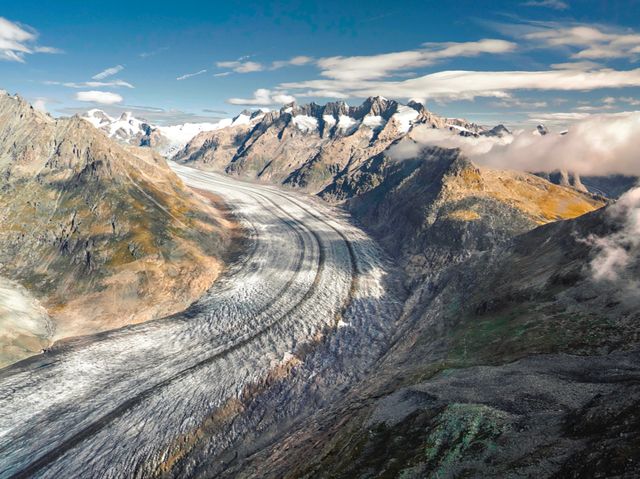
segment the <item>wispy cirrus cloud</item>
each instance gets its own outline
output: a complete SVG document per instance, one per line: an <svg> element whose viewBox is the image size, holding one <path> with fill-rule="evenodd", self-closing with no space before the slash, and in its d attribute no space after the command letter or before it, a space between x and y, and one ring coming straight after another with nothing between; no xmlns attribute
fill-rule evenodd
<svg viewBox="0 0 640 479"><path fill-rule="evenodd" d="M169 47L165 46L166 47L161 47L154 50L139 53L138 57L143 58L148 58L156 55L165 51L169 50Z"/></svg>
<svg viewBox="0 0 640 479"><path fill-rule="evenodd" d="M284 92L273 92L268 89L261 88L254 91L253 98L231 98L227 100L227 103L235 105L256 106L266 106L290 103L295 101L295 97Z"/></svg>
<svg viewBox="0 0 640 479"><path fill-rule="evenodd" d="M50 54L57 53L62 53L62 50L53 47L37 45L38 32L32 28L9 20L0 16L0 60L14 61L24 64L26 55L37 53L46 53Z"/></svg>
<svg viewBox="0 0 640 479"><path fill-rule="evenodd" d="M230 70L213 76L226 76L232 73L251 73L269 70L277 70L282 68L308 65L314 62L314 58L308 56L300 55L286 60L277 60L267 64L247 60L252 56L247 56L241 57L237 60L229 61L222 61L216 62L216 67L228 69Z"/></svg>
<svg viewBox="0 0 640 479"><path fill-rule="evenodd" d="M341 56L322 58L317 63L321 70L321 75L330 79L346 81L362 81L378 79L407 70L432 65L441 60L462 57L472 57L484 54L501 54L514 51L517 47L516 43L498 39L483 39L475 42L467 42L425 43L421 49L363 56L353 56L347 57Z"/></svg>
<svg viewBox="0 0 640 479"><path fill-rule="evenodd" d="M102 104L109 105L120 103L123 101L123 97L120 95L112 92L100 91L84 91L76 93L75 99L82 102L86 102Z"/></svg>
<svg viewBox="0 0 640 479"><path fill-rule="evenodd" d="M75 82L44 81L43 84L50 85L56 85L63 86L69 88L81 89L84 88L94 88L109 87L118 88L116 87L135 88L131 83L121 80L113 80L111 81L105 81L107 82L99 81Z"/></svg>
<svg viewBox="0 0 640 479"><path fill-rule="evenodd" d="M278 87L290 91L312 91L337 92L343 95L360 98L378 94L393 98L472 99L476 97L490 97L505 98L510 96L510 92L518 90L583 91L607 88L640 87L640 69L621 71L609 69L601 69L592 71L574 70L508 71L442 71L400 81L369 81L322 79L298 82L284 82Z"/></svg>
<svg viewBox="0 0 640 479"><path fill-rule="evenodd" d="M124 66L122 65L118 65L111 67L104 70L98 73L91 78L94 80L102 80L109 77L114 75L124 70Z"/></svg>
<svg viewBox="0 0 640 479"><path fill-rule="evenodd" d="M192 73L188 73L180 76L175 79L179 81L180 81L197 76L201 75L207 72L206 68L202 70Z"/></svg>
<svg viewBox="0 0 640 479"><path fill-rule="evenodd" d="M523 6L548 8L556 10L566 10L570 8L569 4L561 0L530 0L523 3Z"/></svg>

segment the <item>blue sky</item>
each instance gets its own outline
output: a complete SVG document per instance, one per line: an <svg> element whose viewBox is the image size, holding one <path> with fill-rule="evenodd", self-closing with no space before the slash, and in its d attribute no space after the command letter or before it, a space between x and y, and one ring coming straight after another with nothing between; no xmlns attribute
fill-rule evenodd
<svg viewBox="0 0 640 479"><path fill-rule="evenodd" d="M245 108L276 107L289 100L325 102L339 98L355 105L368 95L380 94L401 100L415 98L426 102L433 111L450 116L461 116L486 124L502 122L517 124L541 121L561 123L599 113L640 110L640 0L612 1L532 0L510 1L399 1L353 2L349 1L297 2L151 2L89 1L39 2L24 0L17 2L0 1L0 88L21 94L56 116L99 107L112 113L129 110L152 121L168 123L229 116Z"/></svg>

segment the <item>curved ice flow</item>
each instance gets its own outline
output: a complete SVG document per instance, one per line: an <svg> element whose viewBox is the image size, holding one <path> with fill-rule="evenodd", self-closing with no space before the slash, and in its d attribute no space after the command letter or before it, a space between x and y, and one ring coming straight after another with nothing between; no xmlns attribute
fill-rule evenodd
<svg viewBox="0 0 640 479"><path fill-rule="evenodd" d="M345 221L335 211L312 200L264 186L250 185L224 177L175 166L176 170L190 186L211 190L224 197L252 234L250 252L212 287L211 291L183 314L114 331L55 348L52 352L0 372L0 477L121 477L139 474L143 465L165 460L167 445L191 431L228 399L239 397L247 385L258 382L299 345L312 340L325 329L347 324L369 337L386 337L389 317L377 314L377 301L384 293L380 279L383 273L375 246L362 232Z"/></svg>

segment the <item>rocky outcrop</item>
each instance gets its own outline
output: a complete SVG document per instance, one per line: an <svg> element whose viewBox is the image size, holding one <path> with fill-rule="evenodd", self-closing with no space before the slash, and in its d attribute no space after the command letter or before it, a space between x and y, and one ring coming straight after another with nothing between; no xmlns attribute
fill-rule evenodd
<svg viewBox="0 0 640 479"><path fill-rule="evenodd" d="M151 150L120 146L78 117L56 120L35 110L20 97L2 94L0 100L0 274L24 286L47 310L52 319L50 340L91 333L163 316L183 309L208 289L224 266L224 258L234 235L234 225L212 204L188 190L168 167L165 161Z"/></svg>

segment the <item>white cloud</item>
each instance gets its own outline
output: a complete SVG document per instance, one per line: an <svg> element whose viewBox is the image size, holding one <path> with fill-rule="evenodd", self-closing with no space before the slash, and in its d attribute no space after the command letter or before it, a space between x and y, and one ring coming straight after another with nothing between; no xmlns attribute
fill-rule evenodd
<svg viewBox="0 0 640 479"><path fill-rule="evenodd" d="M295 101L295 97L290 95L285 92L273 92L267 89L256 89L253 98L246 99L240 98L231 98L227 100L227 103L236 105L259 106L266 106L291 103Z"/></svg>
<svg viewBox="0 0 640 479"><path fill-rule="evenodd" d="M640 34L634 31L626 31L622 32L609 28L581 24L565 25L550 23L548 24L539 24L530 32L524 35L525 39L551 47L567 47L576 49L570 58L581 60L591 60L623 58L636 59L640 53Z"/></svg>
<svg viewBox="0 0 640 479"><path fill-rule="evenodd" d="M531 0L523 3L524 6L539 7L544 7L553 9L558 10L564 10L569 9L569 5L565 2L560 0Z"/></svg>
<svg viewBox="0 0 640 479"><path fill-rule="evenodd" d="M286 60L273 61L270 65L266 66L262 63L246 60L252 56L248 55L239 58L238 60L217 62L216 65L219 68L224 68L229 69L233 72L238 73L249 73L258 72L266 70L277 70L285 67L306 65L312 63L314 59L308 56L296 56ZM230 72L224 72L213 76L225 76Z"/></svg>
<svg viewBox="0 0 640 479"><path fill-rule="evenodd" d="M525 100L513 97L506 97L498 102L493 103L494 107L509 108L532 109L546 108L549 104L545 101Z"/></svg>
<svg viewBox="0 0 640 479"><path fill-rule="evenodd" d="M207 70L200 70L200 71L193 73L188 73L180 76L175 79L179 81L180 81L203 74L207 72Z"/></svg>
<svg viewBox="0 0 640 479"><path fill-rule="evenodd" d="M553 123L557 124L559 123L564 124L577 121L579 120L583 120L590 117L592 114L581 112L554 112L552 113L536 113L529 116L530 120L537 123ZM592 107L588 107L589 111Z"/></svg>
<svg viewBox="0 0 640 479"><path fill-rule="evenodd" d="M237 73L247 73L256 72L264 70L264 66L258 62L248 61L225 61L221 62L217 62L216 66L220 68L227 68Z"/></svg>
<svg viewBox="0 0 640 479"><path fill-rule="evenodd" d="M640 112L626 112L613 114L595 115L587 115L570 126L567 134L562 135L551 132L543 136L537 135L530 131L521 131L503 138L487 137L463 137L454 132L428 128L418 128L411 132L410 137L416 142L412 151L409 146L405 146L404 159L413 156L425 145L453 148L459 148L471 159L479 164L502 169L513 169L523 171L552 171L561 169L578 173L582 175L604 175L613 174L640 175L640 163L637 152L637 140L640 136Z"/></svg>
<svg viewBox="0 0 640 479"><path fill-rule="evenodd" d="M640 283L633 272L640 256L640 187L636 187L626 193L613 205L606 209L606 219L615 226L614 231L607 236L599 237L591 235L584 241L595 248L596 253L589 264L593 279L600 282L604 281L614 283L616 297L626 304L637 308L640 301Z"/></svg>
<svg viewBox="0 0 640 479"><path fill-rule="evenodd" d="M57 85L64 86L68 88L74 88L78 89L87 88L115 87L135 88L134 86L128 82L121 80L114 80L112 81L103 82L99 81L77 82L69 82L47 81L43 82L44 84L51 85Z"/></svg>
<svg viewBox="0 0 640 479"><path fill-rule="evenodd" d="M380 79L404 70L431 65L440 60L451 58L476 56L485 53L490 53L494 54L511 52L516 49L516 44L505 40L489 39L485 39L474 42L456 43L425 43L423 49L397 52L376 55L347 57L339 56L319 59L317 63L321 70L321 75L330 79L350 82Z"/></svg>
<svg viewBox="0 0 640 479"><path fill-rule="evenodd" d="M640 87L640 69L622 71L609 69L603 69L594 71L572 70L524 71L443 71L401 81L362 81L322 79L298 82L281 83L280 88L288 90L316 90L340 92L343 96L358 97L366 97L374 95L381 95L392 98L471 99L478 97L496 97L501 98L510 97L509 92L519 90L585 91L605 88Z"/></svg>
<svg viewBox="0 0 640 479"><path fill-rule="evenodd" d="M591 61L575 61L572 62L557 63L550 65L552 69L567 70L595 70L603 67L601 64Z"/></svg>
<svg viewBox="0 0 640 479"><path fill-rule="evenodd" d="M85 91L76 93L75 97L77 101L97 103L108 105L119 103L123 101L123 97L118 94L110 92L100 91Z"/></svg>
<svg viewBox="0 0 640 479"><path fill-rule="evenodd" d="M225 77L230 75L234 72L228 71L224 72L222 72L214 74L213 77Z"/></svg>
<svg viewBox="0 0 640 479"><path fill-rule="evenodd" d="M30 27L26 26L10 21L3 17L0 17L0 60L5 60L25 63L25 55L36 53L61 53L61 50L52 47L42 46L35 45L39 33Z"/></svg>
<svg viewBox="0 0 640 479"><path fill-rule="evenodd" d="M288 60L280 61L276 61L272 62L270 69L274 70L290 66L301 66L309 64L315 60L311 57L307 56L297 56Z"/></svg>
<svg viewBox="0 0 640 479"><path fill-rule="evenodd" d="M631 97L621 97L617 99L619 100L617 101L628 104L632 106L640 106L640 99Z"/></svg>
<svg viewBox="0 0 640 479"><path fill-rule="evenodd" d="M116 66L108 68L100 72L92 77L93 80L102 80L106 78L114 75L118 73L124 69L124 66L120 65L116 65Z"/></svg>
<svg viewBox="0 0 640 479"><path fill-rule="evenodd" d="M509 145L497 145L474 159L480 163L501 168L510 168L528 171L550 171L561 169L576 172L583 175L600 175L617 174L640 175L640 164L637 153L637 140L640 135L640 112L622 113L586 116L570 126L567 135L548 134L544 136L536 136L525 132L516 136Z"/></svg>

